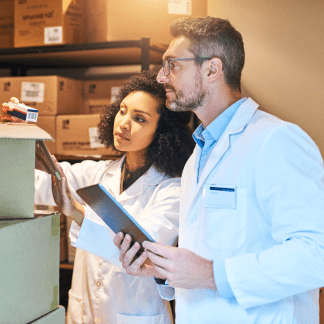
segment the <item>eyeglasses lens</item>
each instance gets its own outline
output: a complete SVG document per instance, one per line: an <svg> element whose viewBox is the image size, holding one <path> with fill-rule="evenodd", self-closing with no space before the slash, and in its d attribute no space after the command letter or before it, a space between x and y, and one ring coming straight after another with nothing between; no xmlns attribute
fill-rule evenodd
<svg viewBox="0 0 324 324"><path fill-rule="evenodd" d="M163 71L165 76L169 75L170 72L169 67L169 61L167 60L163 60Z"/></svg>

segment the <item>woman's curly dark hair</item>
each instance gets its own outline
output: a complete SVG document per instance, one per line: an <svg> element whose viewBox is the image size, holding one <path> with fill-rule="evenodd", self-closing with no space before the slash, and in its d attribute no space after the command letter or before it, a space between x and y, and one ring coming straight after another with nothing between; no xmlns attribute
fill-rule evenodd
<svg viewBox="0 0 324 324"><path fill-rule="evenodd" d="M113 131L114 119L120 108L120 104L127 95L135 91L143 91L159 99L163 102L158 109L160 116L154 138L147 151L146 158L146 163L154 165L156 169L172 177L181 176L182 171L187 160L193 151L194 143L188 125L191 118L191 112L175 112L171 111L165 106L166 96L164 86L156 81L156 74L148 71L140 74L132 76L128 81L121 89L116 101L102 111L99 126L99 140L107 147L114 147L114 136Z"/></svg>

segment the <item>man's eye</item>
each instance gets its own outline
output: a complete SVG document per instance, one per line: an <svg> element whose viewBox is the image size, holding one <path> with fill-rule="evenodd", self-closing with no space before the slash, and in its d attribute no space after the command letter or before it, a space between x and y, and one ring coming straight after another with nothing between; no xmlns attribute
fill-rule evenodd
<svg viewBox="0 0 324 324"><path fill-rule="evenodd" d="M176 63L172 62L170 62L170 69L174 69L176 67Z"/></svg>

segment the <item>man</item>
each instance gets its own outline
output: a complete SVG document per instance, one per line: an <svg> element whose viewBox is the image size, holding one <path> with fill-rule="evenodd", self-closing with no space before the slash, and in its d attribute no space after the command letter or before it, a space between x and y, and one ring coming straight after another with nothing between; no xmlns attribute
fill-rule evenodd
<svg viewBox="0 0 324 324"><path fill-rule="evenodd" d="M179 240L178 248L149 242L142 243L146 250L139 259L132 262L133 257L139 248L138 242L129 250L130 236L119 233L115 238L115 243L120 249L120 259L129 274L167 279L166 284L158 280L160 295L164 298L176 298L176 324L199 323L250 324L319 323L318 288L324 285L324 174L322 157L317 147L307 134L298 127L257 109L259 105L250 98L242 98L240 85L241 73L244 63L244 48L241 34L233 28L227 20L207 17L182 20L171 25L171 33L174 37L164 55L163 66L156 79L165 85L168 108L175 111L192 110L202 122L193 135L197 145L182 174Z"/></svg>

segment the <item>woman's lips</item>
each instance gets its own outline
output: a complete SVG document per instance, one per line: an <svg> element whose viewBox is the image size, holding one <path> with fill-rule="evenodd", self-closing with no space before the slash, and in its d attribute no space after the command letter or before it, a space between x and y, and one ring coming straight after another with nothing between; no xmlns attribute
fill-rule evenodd
<svg viewBox="0 0 324 324"><path fill-rule="evenodd" d="M116 135L120 140L130 140L128 138L121 133L119 132L117 132Z"/></svg>

